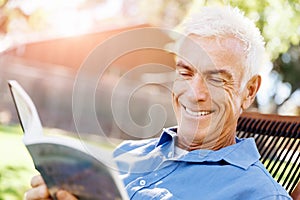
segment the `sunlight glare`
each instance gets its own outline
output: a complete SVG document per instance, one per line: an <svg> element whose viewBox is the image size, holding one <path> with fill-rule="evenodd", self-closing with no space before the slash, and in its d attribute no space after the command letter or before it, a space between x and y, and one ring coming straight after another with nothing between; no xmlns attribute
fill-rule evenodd
<svg viewBox="0 0 300 200"><path fill-rule="evenodd" d="M52 20L52 28L58 35L63 36L71 36L81 34L86 32L92 25L91 19L90 21L89 19L89 13L87 12L78 12L74 10L64 10L55 13L51 16Z"/></svg>

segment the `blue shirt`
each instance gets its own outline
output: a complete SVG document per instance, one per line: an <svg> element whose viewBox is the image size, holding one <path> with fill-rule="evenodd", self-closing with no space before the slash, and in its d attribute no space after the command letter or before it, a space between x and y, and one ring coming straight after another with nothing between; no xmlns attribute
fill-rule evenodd
<svg viewBox="0 0 300 200"><path fill-rule="evenodd" d="M283 187L274 180L259 160L260 156L255 145L254 139L250 138L246 139L236 139L236 144L221 149L216 151L210 150L195 150L178 157L174 156L175 143L176 139L176 128L170 128L164 130L160 138L135 141L125 141L115 150L114 155L130 199L159 199L202 200L232 200L236 199L245 200L249 199L254 200L262 199L267 200L291 199Z"/></svg>

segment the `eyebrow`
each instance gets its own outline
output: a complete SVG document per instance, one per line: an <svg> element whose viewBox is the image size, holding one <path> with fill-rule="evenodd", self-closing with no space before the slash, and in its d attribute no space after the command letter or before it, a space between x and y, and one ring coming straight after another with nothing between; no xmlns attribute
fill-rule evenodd
<svg viewBox="0 0 300 200"><path fill-rule="evenodd" d="M189 65L184 63L185 62L179 61L177 62L176 63L176 67L180 67L188 70L194 71Z"/></svg>
<svg viewBox="0 0 300 200"><path fill-rule="evenodd" d="M213 75L217 74L218 75L223 75L227 78L231 78L230 79L233 77L231 73L229 73L231 72L225 69L220 69L218 70L211 70L204 72L204 74Z"/></svg>

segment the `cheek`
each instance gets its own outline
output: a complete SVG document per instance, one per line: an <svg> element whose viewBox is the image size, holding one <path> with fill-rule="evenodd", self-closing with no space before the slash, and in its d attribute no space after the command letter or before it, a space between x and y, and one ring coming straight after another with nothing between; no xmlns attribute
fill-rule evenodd
<svg viewBox="0 0 300 200"><path fill-rule="evenodd" d="M239 116L241 109L241 93L240 95L239 91L235 90L231 90L227 92L228 96L227 94L227 99L228 105L230 108L231 114L233 118L234 119Z"/></svg>
<svg viewBox="0 0 300 200"><path fill-rule="evenodd" d="M175 99L179 97L181 95L186 91L188 86L187 81L183 80L176 79L174 82L173 87L173 100L175 97Z"/></svg>
<svg viewBox="0 0 300 200"><path fill-rule="evenodd" d="M181 108L178 101L179 101L179 98L184 94L187 89L187 85L186 81L176 79L174 82L173 86L172 99L173 109L175 113L175 115L177 119L177 121L180 121L181 115Z"/></svg>
<svg viewBox="0 0 300 200"><path fill-rule="evenodd" d="M211 93L212 99L218 105L223 108L226 112L230 112L228 113L235 112L233 113L239 112L238 109L239 109L241 105L240 100L240 96L239 91L231 87L226 87L222 88L215 88L211 89Z"/></svg>

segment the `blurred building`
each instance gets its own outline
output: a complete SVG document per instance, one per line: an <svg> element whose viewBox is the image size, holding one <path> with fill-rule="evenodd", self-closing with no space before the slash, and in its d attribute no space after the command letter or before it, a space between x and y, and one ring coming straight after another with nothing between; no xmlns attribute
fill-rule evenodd
<svg viewBox="0 0 300 200"><path fill-rule="evenodd" d="M0 107L0 111L8 114L11 118L11 123L16 123L18 122L15 110L12 103L12 100L8 92L7 79L13 79L18 80L32 98L37 107L39 113L43 124L48 127L53 127L63 129L69 131L76 132L76 128L74 124L72 107L73 87L83 64L93 50L109 41L113 41L121 35L130 31L146 29L152 26L145 24L134 24L126 27L118 27L107 30L88 33L76 36L63 37L27 43L10 49L0 54L0 89L1 93ZM174 63L173 56L168 52L163 50L165 45L172 41L163 31L157 30L155 34L150 35L149 41L155 41L160 48L152 48L130 49L130 45L131 41L124 41L120 43L108 42L110 46L105 46L106 50L103 54L99 55L99 59L93 60L100 68L105 68L104 72L99 78L95 93L95 99L96 103L95 108L99 123L105 134L114 137L121 138L148 137L143 133L135 136L124 134L121 128L115 123L111 108L112 95L118 96L120 102L124 102L124 108L129 109L133 122L143 127L152 122L148 112L152 105L159 104L169 114L164 125L167 126L175 124L171 103L170 82L170 75L173 71ZM128 46L128 53L118 56L108 65L102 66L104 60L113 52ZM89 125L89 116L84 114L81 117L85 128L85 132L98 134L97 127ZM147 40L147 35L139 34L136 39ZM82 101L81 110L86 109L85 101ZM128 115L124 115L124 121L130 123ZM122 91L113 91L116 88L120 88L118 84L122 85ZM143 86L134 90L130 92L130 88L137 86ZM169 82L167 86L163 86L164 82ZM142 67L144 70L137 70ZM155 116L156 119L162 116Z"/></svg>

